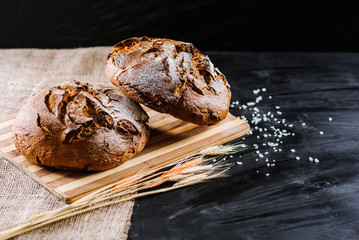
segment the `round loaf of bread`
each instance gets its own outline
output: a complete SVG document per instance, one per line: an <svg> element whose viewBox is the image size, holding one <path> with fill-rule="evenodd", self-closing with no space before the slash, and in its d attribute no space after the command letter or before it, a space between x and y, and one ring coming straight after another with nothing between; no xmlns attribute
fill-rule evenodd
<svg viewBox="0 0 359 240"><path fill-rule="evenodd" d="M158 38L141 37L124 40L115 45L113 51L107 56L106 70L106 74L110 81L122 91L126 96L155 110L164 113L168 113L180 119L200 125L213 125L224 119L228 113L231 95L230 88L225 77L211 62L208 56L202 54L190 43Z"/></svg>
<svg viewBox="0 0 359 240"><path fill-rule="evenodd" d="M28 160L36 164L64 170L80 170L95 171L108 169L119 165L128 160L143 149L149 138L149 129L147 125L148 116L139 104L129 99L114 87L97 84L80 83L76 81L72 83L66 83L62 85L44 89L33 95L19 111L13 129L13 136L16 147Z"/></svg>

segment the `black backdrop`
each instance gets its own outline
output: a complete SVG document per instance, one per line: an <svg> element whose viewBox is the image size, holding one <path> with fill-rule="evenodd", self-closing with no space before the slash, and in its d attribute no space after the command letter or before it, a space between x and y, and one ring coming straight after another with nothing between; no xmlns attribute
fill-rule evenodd
<svg viewBox="0 0 359 240"><path fill-rule="evenodd" d="M255 0L230 1L218 0L192 1L194 0L150 1L116 0L112 1L74 0L53 1L35 0L0 0L0 48L21 48L25 47L46 48L67 48L112 45L119 41L129 37L145 35L150 36L163 37L192 42L201 50L228 51L359 51L359 16L355 5L343 1Z"/></svg>

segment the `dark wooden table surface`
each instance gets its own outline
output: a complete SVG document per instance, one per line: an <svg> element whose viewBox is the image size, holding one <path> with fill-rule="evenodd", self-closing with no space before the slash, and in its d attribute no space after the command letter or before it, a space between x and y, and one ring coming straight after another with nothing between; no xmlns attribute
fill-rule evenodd
<svg viewBox="0 0 359 240"><path fill-rule="evenodd" d="M233 163L229 177L162 194L136 200L131 226L128 239L359 239L359 74L359 54L353 53L251 53L207 52L213 63L226 75L232 90L232 100L231 113L246 119L251 123L253 134L246 137L244 141L250 147L245 153L226 157L228 161Z"/></svg>

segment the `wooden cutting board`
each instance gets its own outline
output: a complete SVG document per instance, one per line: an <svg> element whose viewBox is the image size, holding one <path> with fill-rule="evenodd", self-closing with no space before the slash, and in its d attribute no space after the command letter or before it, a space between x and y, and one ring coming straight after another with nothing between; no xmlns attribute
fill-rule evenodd
<svg viewBox="0 0 359 240"><path fill-rule="evenodd" d="M39 166L32 163L22 156L13 143L11 131L16 115L8 116L0 119L0 152L5 158L48 190L61 198L68 203L70 203L77 199L98 188L114 182L144 169L159 165L165 165L195 153L210 146L219 145L237 138L245 134L249 131L249 125L245 122L229 114L225 120L214 126L200 126L177 119L167 114L162 114L154 111L148 108L144 108L150 117L149 124L151 128L151 136L148 144L143 150L132 159L117 167L101 172L85 172L63 171Z"/></svg>

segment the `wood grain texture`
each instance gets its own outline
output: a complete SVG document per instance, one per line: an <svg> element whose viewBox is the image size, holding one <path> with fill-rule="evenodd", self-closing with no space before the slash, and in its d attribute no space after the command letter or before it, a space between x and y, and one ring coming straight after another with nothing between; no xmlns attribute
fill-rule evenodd
<svg viewBox="0 0 359 240"><path fill-rule="evenodd" d="M18 152L11 138L11 128L14 122L15 115L8 116L0 119L0 153L8 160L32 178L51 192L58 196L68 203L70 203L84 195L98 188L114 182L142 170L151 168L155 166L163 166L197 152L210 146L221 144L239 137L245 134L249 131L249 125L236 117L229 114L225 120L214 126L200 126L180 120L166 114L161 114L147 108L145 109L150 117L149 125L151 128L151 137L149 142L143 151L130 160L119 166L105 171L97 172L81 172L61 171L36 165L30 162Z"/></svg>

